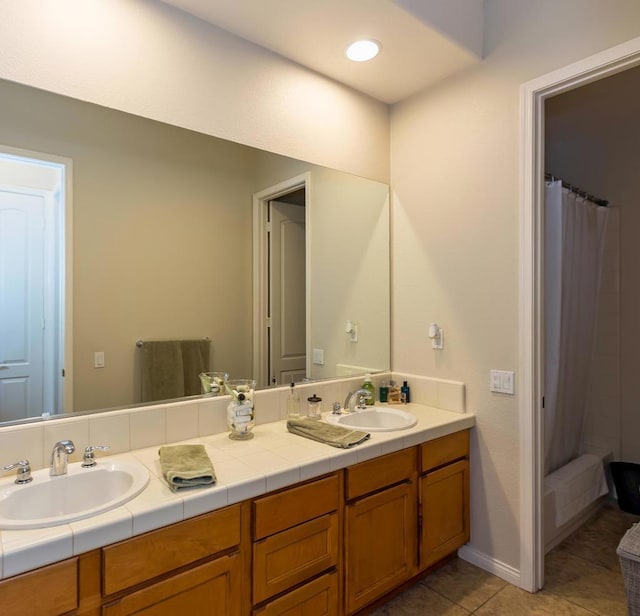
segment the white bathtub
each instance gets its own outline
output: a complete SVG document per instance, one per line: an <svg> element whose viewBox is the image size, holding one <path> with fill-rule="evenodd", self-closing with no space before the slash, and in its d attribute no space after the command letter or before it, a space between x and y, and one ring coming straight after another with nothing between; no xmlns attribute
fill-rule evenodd
<svg viewBox="0 0 640 616"><path fill-rule="evenodd" d="M543 508L545 553L549 551L581 526L599 510L605 500L611 484L605 470L612 457L611 453L599 454L587 454L580 456L568 464L547 476L544 481L544 495Z"/></svg>

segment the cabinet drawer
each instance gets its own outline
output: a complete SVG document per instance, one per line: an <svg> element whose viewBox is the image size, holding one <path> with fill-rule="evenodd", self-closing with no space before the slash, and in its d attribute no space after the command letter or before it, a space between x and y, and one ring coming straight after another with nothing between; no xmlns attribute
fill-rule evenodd
<svg viewBox="0 0 640 616"><path fill-rule="evenodd" d="M388 486L410 479L414 475L417 466L416 461L417 456L416 447L407 449L354 465L346 469L346 491L347 499L350 500Z"/></svg>
<svg viewBox="0 0 640 616"><path fill-rule="evenodd" d="M324 575L271 602L262 608L253 611L253 615L258 616L290 616L294 615L315 616L333 616L339 614L338 579L337 572Z"/></svg>
<svg viewBox="0 0 640 616"><path fill-rule="evenodd" d="M260 539L320 516L337 510L339 505L339 476L335 473L326 477L304 485L285 490L276 494L257 499L253 502L254 514L254 539Z"/></svg>
<svg viewBox="0 0 640 616"><path fill-rule="evenodd" d="M106 547L102 549L103 569L103 595L109 595L148 580L172 570L215 554L223 550L236 546L240 543L240 505L236 505L185 521Z"/></svg>
<svg viewBox="0 0 640 616"><path fill-rule="evenodd" d="M36 614L40 616L56 616L78 607L78 559L74 558L5 580L0 582L0 613L4 616L23 616L27 614Z"/></svg>
<svg viewBox="0 0 640 616"><path fill-rule="evenodd" d="M339 550L338 515L334 513L321 517L268 537L254 544L253 597L254 603L259 603L337 564Z"/></svg>
<svg viewBox="0 0 640 616"><path fill-rule="evenodd" d="M421 454L421 471L424 472L437 467L459 459L469 457L469 430L464 430L424 443L420 446Z"/></svg>
<svg viewBox="0 0 640 616"><path fill-rule="evenodd" d="M130 594L115 602L103 607L101 616L138 616L166 614L177 614L207 616L215 616L221 614L229 616L240 616L240 556L236 553L199 566Z"/></svg>

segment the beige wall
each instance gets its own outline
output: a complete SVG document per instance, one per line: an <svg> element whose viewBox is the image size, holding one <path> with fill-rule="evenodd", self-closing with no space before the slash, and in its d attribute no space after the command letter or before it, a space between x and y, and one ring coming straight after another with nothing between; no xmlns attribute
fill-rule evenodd
<svg viewBox="0 0 640 616"><path fill-rule="evenodd" d="M519 187L520 123L519 88L522 83L640 34L640 4L634 1L537 0L487 0L485 8L485 60L479 65L392 108L391 173L393 194L392 239L392 364L394 371L457 379L466 382L467 407L479 416L472 443L472 465L471 548L512 568L519 569L519 442L518 397L489 393L489 369L518 369L519 247ZM445 350L433 351L426 334L429 321L437 321L445 329Z"/></svg>
<svg viewBox="0 0 640 616"><path fill-rule="evenodd" d="M389 131L387 106L156 0L58 0L49 3L38 0L3 0L0 24L0 77L297 158L387 182L389 170Z"/></svg>
<svg viewBox="0 0 640 616"><path fill-rule="evenodd" d="M612 254L613 246L606 252L603 274L603 296L596 342L596 371L591 380L595 396L589 408L586 437L594 444L602 444L621 459L640 463L640 416L637 411L640 404L640 384L637 378L637 367L640 362L640 287L638 280L640 249L637 239L640 232L640 178L637 171L640 166L640 119L637 114L640 97L640 68L635 68L551 99L546 104L547 160L549 169L595 195L609 200L620 219L619 230L615 217L610 232L619 231L620 247L620 263L618 271ZM618 289L620 304L616 304L615 299Z"/></svg>
<svg viewBox="0 0 640 616"><path fill-rule="evenodd" d="M318 168L312 172L311 187L312 202L322 206L311 210L312 240L311 248L313 313L312 347L325 349L325 366L312 366L313 378L326 378L341 373L335 369L340 365L360 367L377 371L389 369L390 343L389 284L389 191L386 185L372 182L353 176L346 176L330 169ZM350 342L345 331L345 323L349 319L357 323L358 342ZM313 237L324 238L322 242L314 242Z"/></svg>

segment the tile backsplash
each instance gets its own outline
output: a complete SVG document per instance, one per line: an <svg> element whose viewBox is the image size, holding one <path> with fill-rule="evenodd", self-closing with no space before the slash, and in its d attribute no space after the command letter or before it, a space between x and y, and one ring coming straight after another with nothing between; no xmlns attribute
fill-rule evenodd
<svg viewBox="0 0 640 616"><path fill-rule="evenodd" d="M109 455L227 431L226 419L227 396L133 408L59 419L52 418L38 423L0 428L0 466L27 458L34 470L48 466L51 449L56 441L71 439L76 445L76 452L69 457L71 462L79 461L86 445L110 445ZM411 401L417 403L461 413L465 412L465 383L407 374L386 372L373 375L373 382L377 390L382 382L393 378L400 384L406 379L411 387ZM318 382L297 384L296 388L304 405L307 398L315 394L323 398L323 411L329 411L335 401L343 403L348 393L362 385L362 376ZM284 419L288 386L256 391L256 424L260 425Z"/></svg>

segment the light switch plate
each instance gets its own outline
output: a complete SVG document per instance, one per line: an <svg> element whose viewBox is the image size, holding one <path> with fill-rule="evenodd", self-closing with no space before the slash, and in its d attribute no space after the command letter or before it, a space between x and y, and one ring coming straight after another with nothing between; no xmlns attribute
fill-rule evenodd
<svg viewBox="0 0 640 616"><path fill-rule="evenodd" d="M498 393L501 393L513 395L515 392L515 385L514 387L515 376L513 371L490 370L490 391Z"/></svg>
<svg viewBox="0 0 640 616"><path fill-rule="evenodd" d="M312 358L313 364L318 365L324 365L324 350L322 349L315 348L313 349Z"/></svg>

